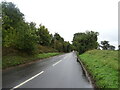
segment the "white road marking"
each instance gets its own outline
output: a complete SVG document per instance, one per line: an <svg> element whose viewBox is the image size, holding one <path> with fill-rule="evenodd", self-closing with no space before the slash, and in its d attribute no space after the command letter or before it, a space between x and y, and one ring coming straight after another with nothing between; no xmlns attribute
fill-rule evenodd
<svg viewBox="0 0 120 90"><path fill-rule="evenodd" d="M43 73L45 71L42 71L39 73L27 80L14 87L11 89L9 90L13 90L17 88L18 88L31 80Z"/></svg>
<svg viewBox="0 0 120 90"><path fill-rule="evenodd" d="M53 66L54 66L61 62L63 60L61 60L57 62L52 65Z"/></svg>

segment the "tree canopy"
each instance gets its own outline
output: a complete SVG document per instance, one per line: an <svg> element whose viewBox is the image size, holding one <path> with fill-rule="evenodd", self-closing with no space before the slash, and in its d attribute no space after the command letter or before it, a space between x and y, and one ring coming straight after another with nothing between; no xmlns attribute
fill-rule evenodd
<svg viewBox="0 0 120 90"><path fill-rule="evenodd" d="M39 44L46 46L50 46L51 41L52 37L47 28L46 29L44 25L40 25L40 26L37 30L37 35L39 38Z"/></svg>
<svg viewBox="0 0 120 90"><path fill-rule="evenodd" d="M75 50L76 50L80 53L84 53L85 51L93 49L97 49L98 45L97 39L98 33L99 32L87 31L84 33L75 33L73 39L73 44L75 48Z"/></svg>
<svg viewBox="0 0 120 90"><path fill-rule="evenodd" d="M113 50L116 48L114 46L109 44L108 41L101 41L101 45L99 45L97 41L97 36L100 34L97 32L92 31L88 31L81 33L75 33L73 39L72 44L69 42L64 40L64 39L59 33L55 33L54 35L49 32L48 28L47 28L43 25L41 23L37 29L36 24L35 22L26 22L24 18L24 14L21 12L20 11L18 7L16 7L16 5L11 2L2 2L2 20L0 17L0 19L2 22L2 43L3 47L11 47L16 49L22 51L29 53L33 53L37 50L39 45L46 46L53 48L58 51L61 52L69 52L73 50L77 50L80 54L85 52L85 51L93 49L97 49L98 45L104 49L102 50L108 50L106 49Z"/></svg>
<svg viewBox="0 0 120 90"><path fill-rule="evenodd" d="M36 51L37 46L40 45L45 46L52 47L57 50L61 52L69 52L71 44L68 42L63 40L65 39L62 37L57 33L53 34L55 35L50 34L50 33L46 27L44 25L40 24L41 25L37 28L36 29L36 24L35 22L31 22L29 23L24 20L24 14L20 12L19 8L14 4L11 2L2 2L2 19L3 17L2 24L2 38L3 38L2 42L3 47L11 47L19 50L22 51L29 53L34 53L32 52Z"/></svg>
<svg viewBox="0 0 120 90"><path fill-rule="evenodd" d="M105 41L101 41L101 43L100 47L104 50L115 50L115 46L109 44L109 41L103 40Z"/></svg>

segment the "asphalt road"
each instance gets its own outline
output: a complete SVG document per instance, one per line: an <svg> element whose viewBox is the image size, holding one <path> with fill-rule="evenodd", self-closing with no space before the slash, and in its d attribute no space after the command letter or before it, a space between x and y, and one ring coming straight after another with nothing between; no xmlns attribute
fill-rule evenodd
<svg viewBox="0 0 120 90"><path fill-rule="evenodd" d="M37 62L20 67L15 68L3 71L3 82L2 84L3 88L93 88L89 81L88 80L83 73L82 69L79 63L76 59L76 55L75 52L71 52L63 55L55 56L41 61L37 61Z"/></svg>

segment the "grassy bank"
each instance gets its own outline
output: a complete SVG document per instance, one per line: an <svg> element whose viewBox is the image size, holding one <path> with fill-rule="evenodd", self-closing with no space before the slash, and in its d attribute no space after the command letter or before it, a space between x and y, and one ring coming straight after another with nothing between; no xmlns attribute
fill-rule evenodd
<svg viewBox="0 0 120 90"><path fill-rule="evenodd" d="M44 54L39 54L32 56L34 55L20 54L12 54L6 55L2 57L2 68L4 69L9 67L16 66L18 65L27 63L35 60L47 58L53 56L61 54L59 53L42 53Z"/></svg>
<svg viewBox="0 0 120 90"><path fill-rule="evenodd" d="M95 82L97 86L97 87L102 88L118 88L118 51L102 50L93 50L89 51L84 53L85 54L80 55L81 60L84 64L89 73L90 73L95 81Z"/></svg>

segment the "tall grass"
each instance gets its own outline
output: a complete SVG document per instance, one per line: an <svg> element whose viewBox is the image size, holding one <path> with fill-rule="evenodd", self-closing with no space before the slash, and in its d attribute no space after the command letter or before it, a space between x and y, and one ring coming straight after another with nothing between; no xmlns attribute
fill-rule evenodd
<svg viewBox="0 0 120 90"><path fill-rule="evenodd" d="M93 50L89 51L84 53L85 54L80 55L81 60L84 64L88 71L92 76L96 83L97 87L102 88L118 88L118 51L102 50Z"/></svg>
<svg viewBox="0 0 120 90"><path fill-rule="evenodd" d="M12 66L16 66L22 64L28 63L35 60L46 58L57 55L61 54L59 53L43 53L41 54L32 55L22 54L11 54L3 56L2 61L2 68L4 69Z"/></svg>

